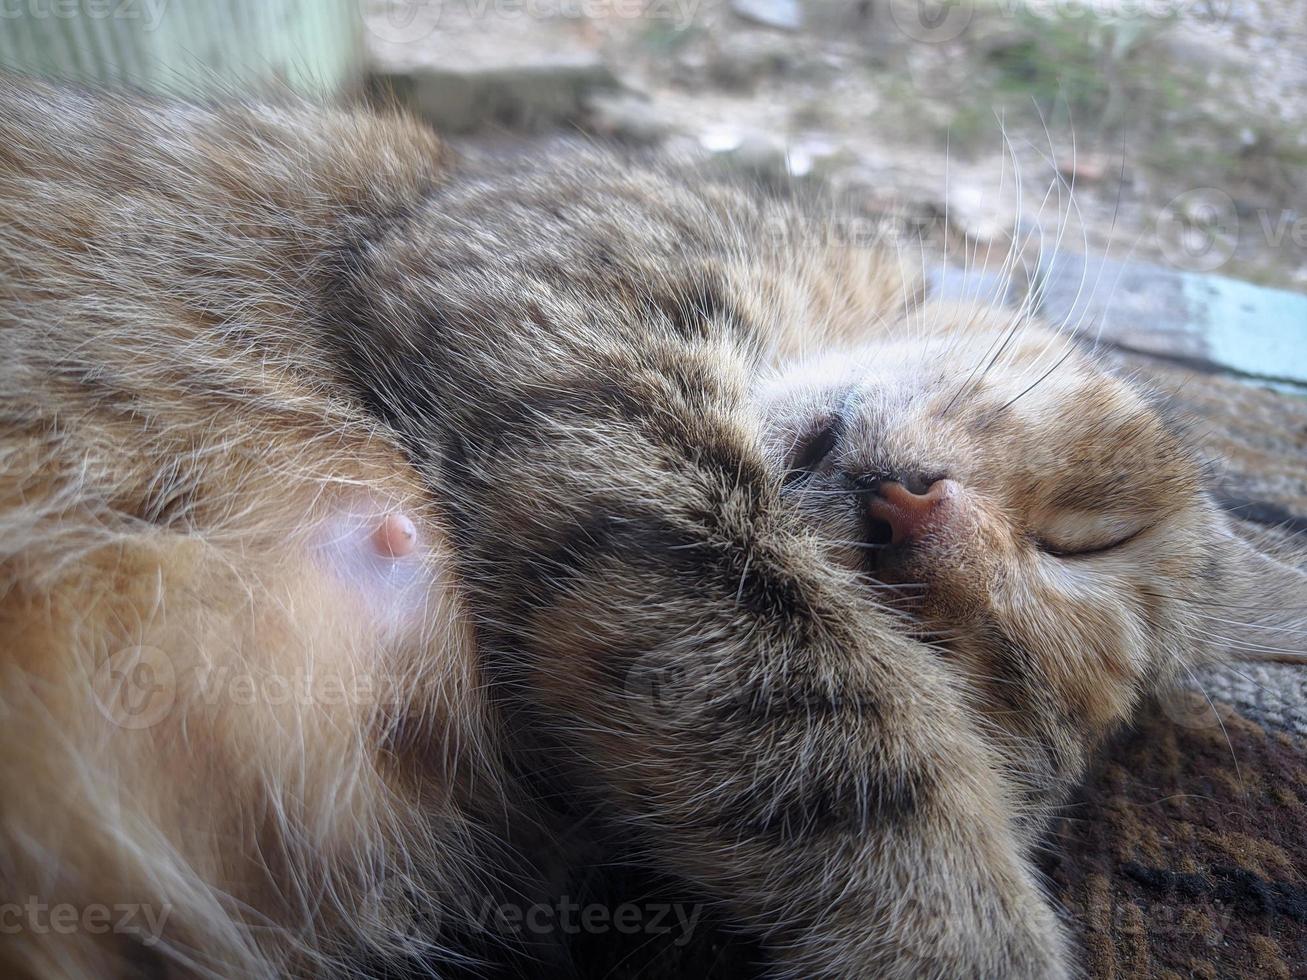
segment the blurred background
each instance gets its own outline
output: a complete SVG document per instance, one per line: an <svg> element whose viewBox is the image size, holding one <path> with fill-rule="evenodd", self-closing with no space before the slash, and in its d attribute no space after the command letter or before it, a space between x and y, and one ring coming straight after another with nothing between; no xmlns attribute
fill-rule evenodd
<svg viewBox="0 0 1307 980"><path fill-rule="evenodd" d="M1027 300L1051 320L1094 339L1106 354L1162 391L1195 426L1214 467L1218 500L1269 550L1293 547L1299 561L1307 525L1307 5L1300 0L0 0L0 66L95 84L122 84L198 98L241 93L279 97L288 89L322 100L400 102L432 122L464 156L531 153L558 142L598 139L701 158L778 193L790 186L836 196L850 219L830 233L917 253L937 292L1015 305ZM1200 819L1172 815L1143 851L1132 843L1139 813L1167 794L1169 768L1145 759L1091 785L1086 820L1069 823L1063 849L1075 857L1047 869L1056 895L1095 952L1092 976L1294 976L1303 959L1286 955L1279 970L1257 958L1291 934L1261 918L1209 933L1172 927L1194 908L1192 896L1165 900L1118 872L1122 854L1182 868L1240 864L1240 854L1204 837ZM581 935L572 956L583 977L750 977L757 951L706 924L688 945ZM585 886L610 901L672 886L598 878ZM1169 841L1202 840L1212 853L1170 848ZM1175 775L1177 799L1199 777ZM1096 843L1075 836L1103 826Z"/></svg>
<svg viewBox="0 0 1307 980"><path fill-rule="evenodd" d="M596 137L708 158L766 184L810 186L838 194L850 216L875 222L842 228L841 235L874 234L898 247L924 251L936 289L1018 303L1033 288L1045 315L1129 349L1183 355L1276 383L1307 384L1307 4L1293 0L4 0L0 5L0 65L95 83L115 82L190 96L296 90L317 98L402 100L469 154L529 152L542 142Z"/></svg>
<svg viewBox="0 0 1307 980"><path fill-rule="evenodd" d="M955 257L980 247L971 264L998 266L1011 237L1058 236L1060 249L1150 261L1182 271L1219 272L1267 285L1307 290L1307 91L1307 7L1294 0L6 0L0 7L0 65L89 81L116 81L185 95L290 88L329 99L389 90L410 103L446 134L521 139L594 135L710 156L760 177L829 183L856 207L901 221L903 233L947 246Z"/></svg>

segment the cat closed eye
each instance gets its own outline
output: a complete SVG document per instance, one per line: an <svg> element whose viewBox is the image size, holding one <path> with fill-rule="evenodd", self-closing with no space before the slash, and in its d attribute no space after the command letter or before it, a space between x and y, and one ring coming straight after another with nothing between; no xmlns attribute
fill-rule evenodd
<svg viewBox="0 0 1307 980"><path fill-rule="evenodd" d="M1072 558L1085 557L1108 552L1128 544L1149 529L1153 525L1145 525L1136 529L1131 530L1124 534L1118 533L1104 539L1074 541L1065 543L1037 534L1033 536L1033 542L1040 551L1054 557L1063 558Z"/></svg>

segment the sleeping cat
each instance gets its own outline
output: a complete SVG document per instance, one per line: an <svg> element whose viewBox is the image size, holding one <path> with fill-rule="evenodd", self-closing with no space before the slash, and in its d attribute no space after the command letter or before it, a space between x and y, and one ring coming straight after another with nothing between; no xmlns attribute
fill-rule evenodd
<svg viewBox="0 0 1307 980"><path fill-rule="evenodd" d="M1029 860L1043 814L1081 774L1088 752L1153 690L1209 653L1193 645L1195 605L1244 590L1235 542L1201 486L1198 462L1162 411L1059 336L1011 314L930 302L892 254L825 241L819 214L666 166L583 153L463 172L428 131L407 119L296 107L189 105L81 92L8 77L0 88L0 393L3 659L0 663L0 881L4 902L134 905L168 913L158 932L21 929L0 947L5 975L51 977L340 975L420 964L438 975L463 963L467 895L519 900L547 887L553 836L582 810L764 941L776 976L1069 977L1073 959Z"/></svg>

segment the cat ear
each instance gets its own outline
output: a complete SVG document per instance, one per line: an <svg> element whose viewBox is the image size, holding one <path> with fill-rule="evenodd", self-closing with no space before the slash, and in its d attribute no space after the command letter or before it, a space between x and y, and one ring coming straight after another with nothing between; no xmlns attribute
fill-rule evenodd
<svg viewBox="0 0 1307 980"><path fill-rule="evenodd" d="M1216 600L1222 605L1215 613L1224 622L1219 631L1230 653L1240 659L1275 660L1290 662L1307 662L1307 571L1292 563L1296 558L1284 544L1267 534L1259 535L1262 540L1253 540L1236 530L1233 521L1225 519L1226 546L1223 550L1229 563L1229 598Z"/></svg>

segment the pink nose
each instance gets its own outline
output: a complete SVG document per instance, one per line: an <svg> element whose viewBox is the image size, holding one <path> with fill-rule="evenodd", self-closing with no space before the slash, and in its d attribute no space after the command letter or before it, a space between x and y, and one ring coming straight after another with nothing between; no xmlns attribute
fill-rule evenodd
<svg viewBox="0 0 1307 980"><path fill-rule="evenodd" d="M877 494L870 497L867 503L868 513L874 522L880 522L884 527L879 528L880 544L897 545L920 536L930 525L938 520L942 505L957 493L958 484L951 480L944 479L933 482L923 493L914 492L899 482L881 482Z"/></svg>

